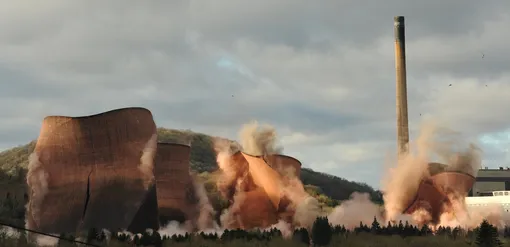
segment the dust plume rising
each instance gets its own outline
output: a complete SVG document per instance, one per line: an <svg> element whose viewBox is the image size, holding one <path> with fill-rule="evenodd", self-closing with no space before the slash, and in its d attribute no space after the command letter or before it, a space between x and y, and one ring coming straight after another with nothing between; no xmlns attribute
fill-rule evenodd
<svg viewBox="0 0 510 247"><path fill-rule="evenodd" d="M240 163L236 164L234 160L231 157L235 150L233 145L229 140L221 139L216 139L214 143L214 148L217 154L217 163L221 172L218 177L217 182L216 180L218 190L223 197L231 201L236 191L241 183L246 176L248 171L248 166L244 163Z"/></svg>
<svg viewBox="0 0 510 247"><path fill-rule="evenodd" d="M304 228L311 229L312 226L317 217L320 216L320 206L318 200L313 197L308 195L308 196L299 198L301 200L291 200L295 206L295 210L293 218L294 223L299 226Z"/></svg>
<svg viewBox="0 0 510 247"><path fill-rule="evenodd" d="M215 143L215 149L217 153L217 162L221 172L217 182L217 186L223 197L229 200L230 206L221 216L222 227L249 228L261 226L268 226L275 223L280 227L285 228L287 223L293 226L310 227L320 212L320 207L318 201L306 192L294 168L289 168L282 164L269 164L266 159L275 154L280 154L284 148L277 146L277 134L274 128L268 125L260 125L256 122L252 122L243 126L239 133L240 146L227 140L217 139ZM244 154L236 153L241 150Z"/></svg>
<svg viewBox="0 0 510 247"><path fill-rule="evenodd" d="M481 166L481 150L474 144L465 139L461 134L450 129L439 126L431 122L427 122L421 126L419 136L414 143L409 146L409 152L396 160L395 166L389 169L382 182L382 186L384 193L384 200L387 220L395 220L412 202L416 196L421 182L431 177L431 172L434 168L428 163L437 162L445 165L445 167L436 167L435 169L459 172L468 174L476 177L476 173ZM451 194L447 196L455 199L461 205L456 208L465 208L464 194ZM420 217L421 213L417 212L412 217ZM457 210L449 208L445 211Z"/></svg>
<svg viewBox="0 0 510 247"><path fill-rule="evenodd" d="M27 210L27 219L25 224L27 229L33 229L36 225L40 224L40 219L35 216L39 215L41 205L45 196L48 192L48 173L44 169L39 159L39 155L34 151L29 157L28 170L26 180L27 180L27 184L30 190L29 196L29 201L26 206Z"/></svg>
<svg viewBox="0 0 510 247"><path fill-rule="evenodd" d="M141 171L145 188L146 189L148 189L149 185L153 183L154 183L154 158L157 151L157 133L154 133L147 143L146 143L141 156L140 161L138 168Z"/></svg>
<svg viewBox="0 0 510 247"><path fill-rule="evenodd" d="M257 156L273 154L278 154L282 152L284 148L276 146L276 141L277 135L276 131L272 126L268 125L263 125L261 126L255 121L244 125L239 134L242 148L243 148L243 152L249 154L253 156Z"/></svg>
<svg viewBox="0 0 510 247"><path fill-rule="evenodd" d="M373 222L375 216L377 221L381 223L385 223L382 213L382 206L373 203L370 199L369 194L365 193L360 193L354 192L349 200L344 201L338 206L334 208L332 212L328 216L328 221L334 225L342 225L348 229L353 229L359 226L360 222L364 224L369 225Z"/></svg>
<svg viewBox="0 0 510 247"><path fill-rule="evenodd" d="M199 212L196 221L197 226L198 230L202 230L210 229L214 227L214 219L215 212L210 202L205 189L204 185L195 174L191 174L192 176L192 183L194 188L195 194L198 200L197 208Z"/></svg>

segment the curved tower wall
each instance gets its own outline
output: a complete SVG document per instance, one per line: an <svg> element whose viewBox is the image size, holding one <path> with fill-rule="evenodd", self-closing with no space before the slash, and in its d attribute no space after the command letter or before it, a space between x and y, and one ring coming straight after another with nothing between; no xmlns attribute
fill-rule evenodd
<svg viewBox="0 0 510 247"><path fill-rule="evenodd" d="M267 157L267 163L274 168L279 171L282 175L295 174L295 176L299 178L301 173L301 167L302 165L300 161L292 157L284 155L278 154L274 154L276 155L271 155Z"/></svg>
<svg viewBox="0 0 510 247"><path fill-rule="evenodd" d="M177 221L182 222L191 218L194 211L193 203L195 199L194 192L194 188L191 180L189 163L190 159L191 147L187 145L168 143L158 143L157 148L157 152L155 164L155 176L158 199L157 197L160 224L165 225L170 221Z"/></svg>
<svg viewBox="0 0 510 247"><path fill-rule="evenodd" d="M153 160L157 138L155 125L151 112L143 108L125 108L85 117L50 116L44 119L34 152L31 158L27 177L30 193L30 200L27 213L28 227L47 232L65 232L80 228L127 228L145 197L152 173ZM143 173L140 167L141 163L145 163ZM145 162L141 158L145 154Z"/></svg>
<svg viewBox="0 0 510 247"><path fill-rule="evenodd" d="M451 198L459 198L459 200L464 201L461 198L466 196L468 192L472 187L475 181L475 177L465 173L452 171L441 171L443 172L438 172L427 179L423 180L420 184L414 200L409 205L405 212L406 213L411 214L415 211L421 208L427 210L431 215L433 223L437 223L441 215L448 207L444 207L449 204Z"/></svg>
<svg viewBox="0 0 510 247"><path fill-rule="evenodd" d="M281 176L276 170L271 168L262 157L254 156L249 155L241 152L241 153L247 161L249 165L249 172L255 184L260 187L266 192L274 207L277 208L280 202L282 192L280 186Z"/></svg>

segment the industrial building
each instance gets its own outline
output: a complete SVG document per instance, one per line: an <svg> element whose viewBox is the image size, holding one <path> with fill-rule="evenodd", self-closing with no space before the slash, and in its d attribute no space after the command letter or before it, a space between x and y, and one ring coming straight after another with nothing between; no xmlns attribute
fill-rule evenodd
<svg viewBox="0 0 510 247"><path fill-rule="evenodd" d="M476 177L476 181L474 185L469 193L469 196L488 196L492 195L492 191L510 191L510 168L506 167L499 167L499 169L490 169L486 167L479 170Z"/></svg>

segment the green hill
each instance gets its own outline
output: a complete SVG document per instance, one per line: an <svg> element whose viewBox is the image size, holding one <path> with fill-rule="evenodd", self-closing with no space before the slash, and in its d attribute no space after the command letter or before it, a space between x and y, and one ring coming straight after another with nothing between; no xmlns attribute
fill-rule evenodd
<svg viewBox="0 0 510 247"><path fill-rule="evenodd" d="M216 208L221 207L223 203L216 190L212 174L217 170L217 166L215 154L213 147L213 137L207 135L186 130L177 130L158 128L158 137L159 141L191 144L191 169L198 172L206 184L206 188ZM381 194L366 184L353 182L334 176L314 171L303 167L301 174L301 179L305 185L306 190L320 201L322 205L328 208L337 205L340 201L348 199L353 192L364 192L369 193L375 202L382 202ZM10 149L0 153L0 193L5 194L9 193L16 195L20 198L26 190L25 179L26 170L28 165L28 156L33 150L35 145L35 141L28 144Z"/></svg>

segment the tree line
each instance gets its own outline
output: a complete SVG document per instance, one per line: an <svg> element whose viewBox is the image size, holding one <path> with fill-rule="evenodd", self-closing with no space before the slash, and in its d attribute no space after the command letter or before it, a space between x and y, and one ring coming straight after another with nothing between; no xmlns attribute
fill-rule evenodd
<svg viewBox="0 0 510 247"><path fill-rule="evenodd" d="M176 234L171 236L163 235L156 231L149 231L135 235L119 231L110 233L92 228L80 240L95 246L152 246L156 247L171 246L252 246L269 246L276 242L281 246L339 246L343 243L349 243L349 239L357 239L357 241L369 240L370 236L398 238L402 240L409 239L423 238L445 240L449 243L461 243L465 246L502 246L505 241L510 238L510 228L498 229L484 220L476 229L465 230L459 227L439 227L435 232L427 226L417 227L405 222L380 224L375 217L371 225L361 223L353 229L348 229L340 225L333 226L326 217L318 217L310 229L303 228L295 229L290 238L284 239L281 231L275 228L263 231L259 230L249 231L238 229L226 230L221 233L216 232L210 233L194 233ZM0 232L0 246L35 246L26 241L21 241L22 235L17 240L13 238L11 242L17 245L6 245L7 235ZM71 241L77 238L70 234L61 234L58 246L63 247L73 247L80 246ZM434 246L445 246L436 241ZM378 246L376 245L364 245L368 246Z"/></svg>

